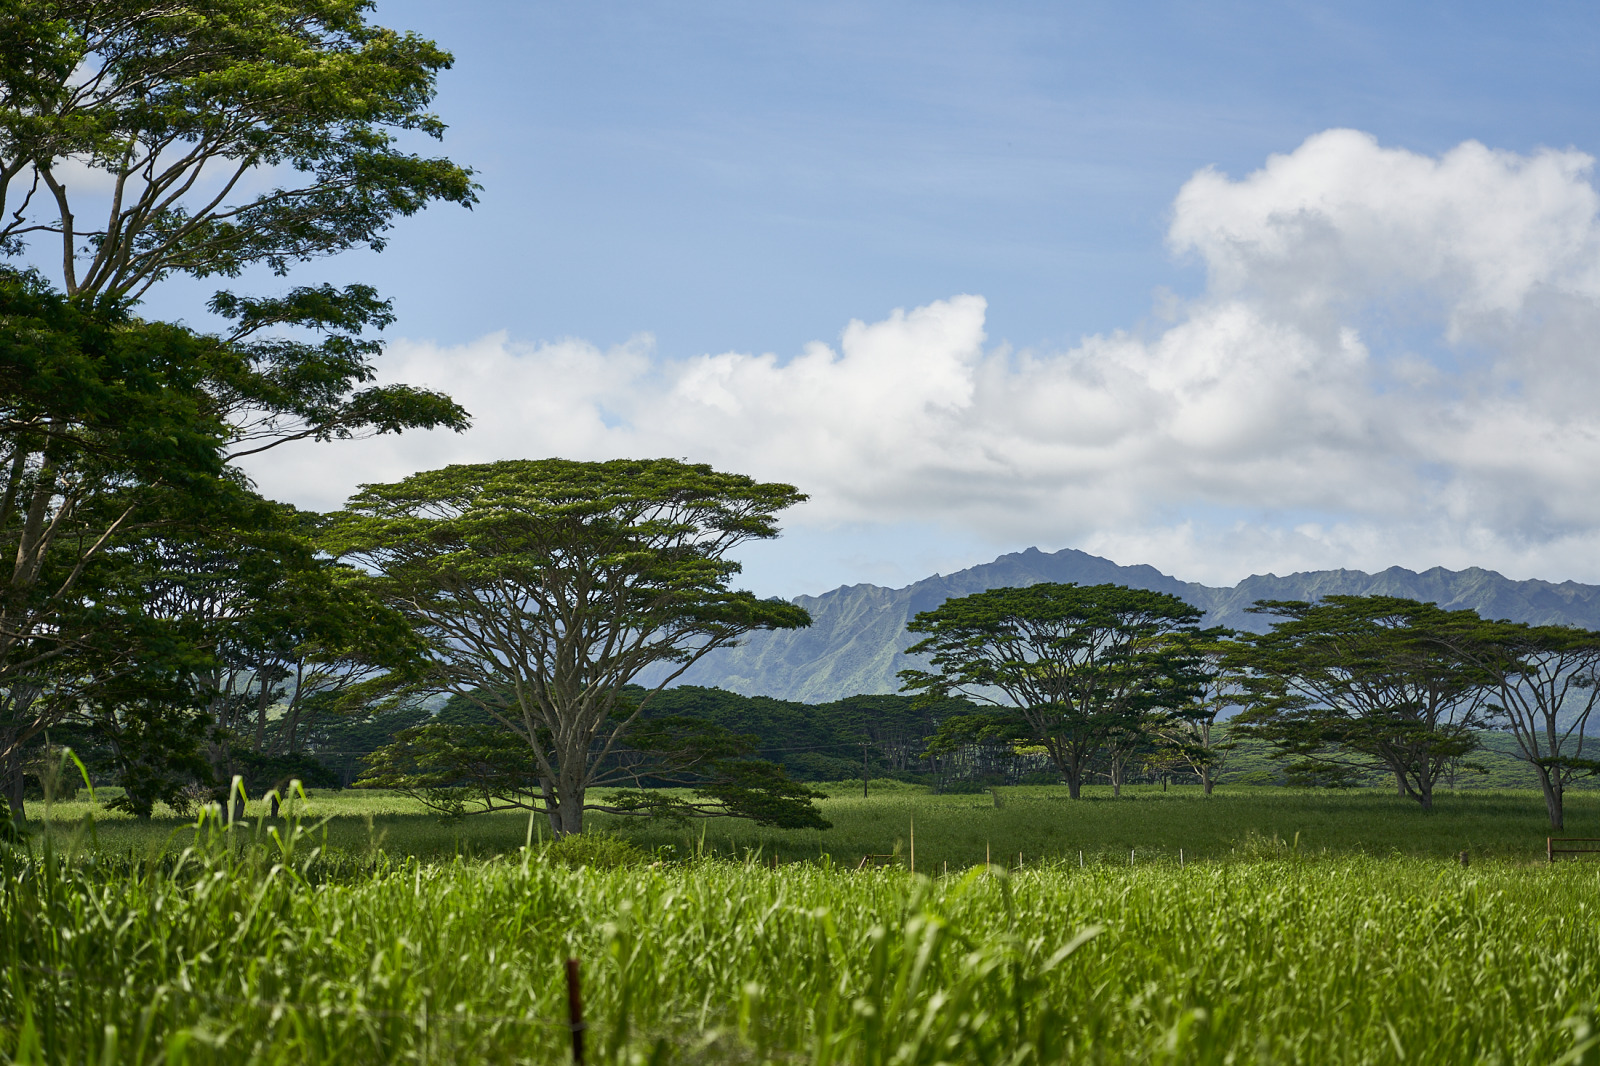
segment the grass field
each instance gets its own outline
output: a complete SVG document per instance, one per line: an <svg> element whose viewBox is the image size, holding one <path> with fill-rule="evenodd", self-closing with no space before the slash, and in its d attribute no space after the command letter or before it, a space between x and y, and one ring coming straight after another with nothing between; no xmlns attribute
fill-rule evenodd
<svg viewBox="0 0 1600 1066"><path fill-rule="evenodd" d="M839 794L823 804L834 830L786 833L727 823L635 826L625 838L658 854L632 866L570 868L546 847L521 851L528 821L512 816L445 825L390 795L314 794L300 811L310 832L254 820L231 831L103 817L78 825L85 805L57 805L50 833L0 858L0 1061L95 1063L554 1063L568 1060L563 959L584 963L590 1063L899 1063L1600 1063L1600 862L1543 863L1543 807L1536 793L1451 794L1429 815L1390 795L1236 788L1205 799L1188 790L1068 802L1053 788L1002 790L1001 801L888 786L866 798ZM918 877L898 866L857 873L855 857L907 848L915 818ZM1570 834L1600 836L1600 801L1574 796ZM1469 869L1452 860L1461 848L1473 850Z"/></svg>
<svg viewBox="0 0 1600 1066"><path fill-rule="evenodd" d="M819 805L834 827L826 831L765 829L738 819L677 823L593 816L592 826L622 833L641 847L676 860L703 853L743 859L750 850L786 862L826 857L853 865L863 854L909 854L913 827L921 873L984 863L986 855L1001 866L1051 859L1127 864L1131 849L1137 862L1195 860L1277 856L1281 854L1449 857L1467 849L1476 857L1521 861L1543 856L1548 827L1542 800L1535 791L1475 790L1440 795L1435 811L1422 812L1414 802L1377 789L1337 791L1243 786L1222 788L1207 799L1194 787L1134 787L1115 800L1107 788L1089 787L1082 801L1071 802L1061 786L1022 786L1000 789L998 803L991 795L932 795L924 788L885 781L863 800L859 782L825 787L832 794ZM513 853L525 843L530 827L526 814L506 813L446 822L399 795L359 791L313 792L302 812L311 819L327 819L328 845L342 853L380 852L431 859ZM62 844L85 835L82 821L91 811L99 851L144 856L187 842L191 821L169 816L142 823L81 801L53 806L48 824ZM1566 836L1600 836L1600 792L1569 794ZM263 804L251 803L249 817L265 813ZM30 813L42 822L43 804ZM546 828L534 824L536 840Z"/></svg>

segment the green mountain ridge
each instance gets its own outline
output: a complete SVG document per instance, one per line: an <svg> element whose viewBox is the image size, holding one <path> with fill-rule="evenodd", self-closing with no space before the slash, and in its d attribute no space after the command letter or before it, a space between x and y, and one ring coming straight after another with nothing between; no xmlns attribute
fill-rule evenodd
<svg viewBox="0 0 1600 1066"><path fill-rule="evenodd" d="M1287 575L1254 575L1227 589L1182 581L1147 565L1125 566L1073 549L1047 553L1033 548L947 575L935 575L899 589L862 583L792 600L812 613L813 625L806 630L756 634L740 647L714 652L690 669L677 683L721 688L738 693L813 703L837 700L852 695L897 692L897 671L918 663L902 651L913 642L904 627L916 613L936 607L947 599L997 587L1029 585L1042 582L1113 583L1173 594L1207 611L1205 623L1247 630L1265 630L1269 621L1246 610L1261 599L1313 600L1330 594L1402 596L1435 603L1448 609L1471 608L1488 617L1538 624L1565 624L1600 630L1600 587L1573 582L1515 581L1482 567L1453 571L1438 567L1419 573L1395 566L1376 574L1353 570L1312 571Z"/></svg>

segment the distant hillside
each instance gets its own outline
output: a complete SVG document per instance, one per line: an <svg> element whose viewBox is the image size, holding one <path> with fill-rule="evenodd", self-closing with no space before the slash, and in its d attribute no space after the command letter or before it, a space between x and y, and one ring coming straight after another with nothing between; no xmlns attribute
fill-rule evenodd
<svg viewBox="0 0 1600 1066"><path fill-rule="evenodd" d="M743 646L706 657L681 682L803 702L827 702L858 693L890 693L898 690L897 672L914 662L902 652L911 642L904 625L918 612L936 607L946 599L996 587L1028 585L1041 582L1113 583L1172 593L1207 611L1206 622L1242 629L1265 629L1268 621L1244 612L1260 599L1312 599L1331 594L1385 594L1436 602L1446 608L1473 608L1488 617L1539 624L1570 624L1600 630L1600 586L1538 581L1512 581L1495 572L1474 568L1459 572L1436 568L1419 574L1396 566L1377 574L1346 570L1251 576L1230 589L1177 580L1147 565L1125 567L1071 548L1050 554L1032 548L949 575L936 575L898 590L863 584L793 601L811 611L815 623L804 631L756 635Z"/></svg>

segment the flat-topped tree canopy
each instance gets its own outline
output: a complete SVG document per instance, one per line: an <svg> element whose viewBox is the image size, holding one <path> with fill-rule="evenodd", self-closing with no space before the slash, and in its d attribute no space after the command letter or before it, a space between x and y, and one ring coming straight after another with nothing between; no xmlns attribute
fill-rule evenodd
<svg viewBox="0 0 1600 1066"><path fill-rule="evenodd" d="M394 484L364 486L328 524L326 548L370 570L373 589L409 617L428 643L431 666L425 684L459 695L484 710L527 745L540 786L537 798L501 797L494 802L546 811L557 834L580 831L583 809L626 811L670 802L664 797L589 802L585 792L596 785L660 776L662 752L679 750L657 738L625 742L651 697L705 654L755 630L801 627L811 620L802 608L730 587L741 566L728 553L743 543L777 536L776 512L806 498L794 488L670 459L597 462L545 459L454 466L414 475ZM637 701L626 697L622 689L650 665L668 664L658 684ZM686 813L737 813L725 803L681 804ZM683 759L705 760L704 745L690 745Z"/></svg>
<svg viewBox="0 0 1600 1066"><path fill-rule="evenodd" d="M1341 784L1353 774L1380 767L1394 774L1398 791L1431 810L1435 790L1447 766L1477 748L1477 732L1490 724L1494 671L1460 650L1483 634L1483 621L1474 610L1451 610L1404 597L1329 595L1315 602L1260 600L1250 610L1277 618L1270 631L1241 639L1230 659L1244 673L1248 707L1235 721L1238 733L1267 740L1281 755L1298 759L1290 770L1307 780Z"/></svg>
<svg viewBox="0 0 1600 1066"><path fill-rule="evenodd" d="M970 738L1031 739L1045 748L1077 799L1089 760L1101 749L1142 732L1144 716L1158 708L1172 709L1192 704L1205 683L1204 642L1216 636L1197 630L1203 611L1170 594L1113 585L1040 582L1029 586L998 588L948 600L936 609L918 613L906 629L926 636L906 652L929 657L930 668L900 671L904 689L931 698L959 696L1003 708L1000 717L954 716L940 728L944 744Z"/></svg>

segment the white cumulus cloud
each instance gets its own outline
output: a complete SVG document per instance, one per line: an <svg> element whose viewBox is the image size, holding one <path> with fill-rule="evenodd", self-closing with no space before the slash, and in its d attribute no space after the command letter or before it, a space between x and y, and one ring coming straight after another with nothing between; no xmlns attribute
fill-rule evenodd
<svg viewBox="0 0 1600 1066"><path fill-rule="evenodd" d="M1572 150L1516 155L1468 142L1436 158L1385 146L1360 131L1325 131L1241 179L1202 170L1177 192L1168 239L1175 253L1203 264L1208 287L1157 327L1088 337L1070 351L1017 351L985 337L985 299L963 294L846 327L835 344L816 342L794 356L729 352L679 360L659 359L648 336L608 350L580 340L528 345L495 333L460 348L400 341L385 359L385 377L447 389L477 418L469 434L431 433L271 454L251 467L268 493L332 508L356 485L447 463L529 456L675 455L799 486L813 498L789 523L814 530L867 527L936 526L1004 548L1075 545L1206 581L1319 566L1491 565L1514 575L1600 579L1600 233L1592 158Z"/></svg>

